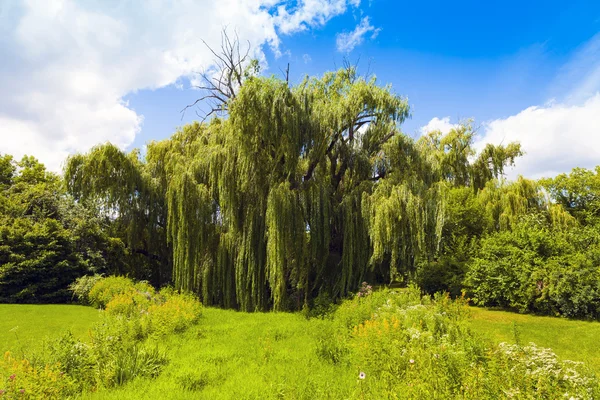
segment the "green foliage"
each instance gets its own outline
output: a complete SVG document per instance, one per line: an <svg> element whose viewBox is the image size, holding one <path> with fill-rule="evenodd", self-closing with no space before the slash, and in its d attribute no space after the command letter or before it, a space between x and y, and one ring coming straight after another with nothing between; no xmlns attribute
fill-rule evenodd
<svg viewBox="0 0 600 400"><path fill-rule="evenodd" d="M530 215L515 225L511 231L498 232L483 239L481 243L481 250L473 260L468 273L467 283L476 304L512 308L524 312L534 312L580 318L598 318L600 314L600 282L598 278L600 270L600 236L596 230L588 228L580 228L564 230L553 228L540 216Z"/></svg>
<svg viewBox="0 0 600 400"><path fill-rule="evenodd" d="M227 104L228 117L185 126L169 139L149 144L143 161L136 150L128 155L109 144L98 146L87 154L70 157L65 170L67 186L76 199L97 202L103 212L114 216L119 238L133 251L151 255L157 264L147 264L162 281L168 275L177 289L195 291L205 304L237 308L249 311L272 309L305 309L318 294L328 292L334 300L350 294L364 278L374 282L407 281L419 264L440 252L446 218L447 198L450 188L467 186L473 191L484 187L489 180L499 177L521 152L519 145L487 146L478 159L473 147L474 132L468 122L444 136L435 131L416 141L401 133L399 126L409 115L409 103L386 86L379 86L375 78L363 78L351 67L306 79L292 88L285 81L248 74L240 88Z"/></svg>
<svg viewBox="0 0 600 400"><path fill-rule="evenodd" d="M84 305L91 305L91 301L89 295L90 291L98 281L104 278L103 275L97 274L93 275L85 275L78 278L72 283L69 286L69 291L73 292L73 297L77 298L78 302Z"/></svg>
<svg viewBox="0 0 600 400"><path fill-rule="evenodd" d="M588 225L598 225L600 216L600 166L593 171L580 168L574 168L570 174L561 174L551 179L545 179L541 180L541 184L548 190L553 199L578 220L581 224Z"/></svg>
<svg viewBox="0 0 600 400"><path fill-rule="evenodd" d="M111 276L105 278L97 279L95 283L89 291L87 296L91 305L98 308L104 308L119 295L133 296L139 294L150 297L154 294L154 288L145 282L134 283L131 279L125 277L115 276Z"/></svg>
<svg viewBox="0 0 600 400"><path fill-rule="evenodd" d="M102 229L102 221L93 215L90 209L73 201L65 192L58 177L46 171L44 166L31 157L25 157L19 162L14 162L10 156L2 156L0 160L0 277L0 302L36 303L65 302L70 300L68 285L82 275L97 272L104 272L110 269L109 265L118 267L122 264L120 257L124 252L119 241L112 238Z"/></svg>
<svg viewBox="0 0 600 400"><path fill-rule="evenodd" d="M61 399L76 394L76 387L72 379L61 371L60 364L49 364L42 368L32 365L29 361L14 357L10 352L6 352L0 362L0 397L10 399L18 398L31 399Z"/></svg>
<svg viewBox="0 0 600 400"><path fill-rule="evenodd" d="M325 318L307 319L296 313L245 313L213 308L203 309L202 324L177 335L160 336L160 341L138 342L138 351L128 350L118 362L124 325L117 325L111 316L100 333L94 328L92 337L99 344L106 335L107 346L95 353L105 361L106 368L97 369L85 392L79 392L80 379L56 369L56 374L74 382L70 390L54 398L76 397L106 399L164 398L169 399L229 399L233 398L264 399L383 399L387 398L434 399L459 398L475 399L490 398L559 398L566 393L575 398L588 399L598 397L597 379L583 365L559 359L545 347L551 346L560 356L582 361L595 356L594 366L598 367L597 335L600 330L600 323L516 314L465 307L464 301L452 302L444 296L422 298L416 289L378 291L341 303L340 315L332 314ZM66 335L52 347L61 348L50 352L73 372L78 365L86 365L92 370L99 367L88 363L92 340L74 350L72 338ZM514 343L512 322L517 322L522 345L506 344L499 346L485 340L470 330L484 331L501 341ZM75 306L36 306L40 317L53 307L57 317L69 314L80 320ZM158 342L158 352L168 355L169 363L164 365L149 360L152 356L140 355L142 350L150 354L156 351ZM330 353L318 353L321 344L329 335ZM0 382L8 381L10 376L0 372ZM483 355L467 363L482 347ZM120 385L116 371L120 371L125 378ZM46 364L30 362L40 371ZM161 368L161 374L154 376L153 367ZM131 380L128 371L135 371L137 377ZM385 374L390 370L398 370L398 375ZM6 311L17 306L4 305ZM331 355L338 351L337 362ZM539 345L527 344L533 340ZM20 376L22 382L29 377Z"/></svg>
<svg viewBox="0 0 600 400"><path fill-rule="evenodd" d="M415 283L425 292L429 294L442 293L449 293L451 297L455 298L461 295L463 288L463 283L467 268L466 262L457 261L454 257L446 256L433 261L420 264L415 275Z"/></svg>
<svg viewBox="0 0 600 400"><path fill-rule="evenodd" d="M470 399L515 397L522 398L548 398L571 397L591 399L600 394L600 386L594 375L581 363L559 360L552 351L533 345L525 346L502 344L496 346L471 331L467 322L469 313L464 301L453 301L443 296L421 298L417 290L412 288L402 291L381 290L368 297L359 297L345 302L337 309L332 322L334 331L328 332L329 342L324 337L317 347L317 352L323 360L339 362L338 356L357 371L357 385L350 398L465 398Z"/></svg>

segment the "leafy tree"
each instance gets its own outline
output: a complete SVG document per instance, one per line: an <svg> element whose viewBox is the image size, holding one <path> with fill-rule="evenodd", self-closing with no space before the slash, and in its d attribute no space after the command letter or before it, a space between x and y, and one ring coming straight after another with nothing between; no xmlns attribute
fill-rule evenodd
<svg viewBox="0 0 600 400"><path fill-rule="evenodd" d="M0 201L0 302L57 302L68 301L71 297L66 287L78 277L88 273L130 269L122 265L123 247L120 241L107 236L100 221L92 210L74 202L65 192L59 177L47 171L44 166L32 157L25 157L17 163L8 154L0 157L0 174L2 178Z"/></svg>
<svg viewBox="0 0 600 400"><path fill-rule="evenodd" d="M541 180L541 184L545 187L554 201L559 204L572 215L581 223L585 225L598 224L600 217L600 165L593 170L581 168L574 168L570 174L560 174L554 178Z"/></svg>
<svg viewBox="0 0 600 400"><path fill-rule="evenodd" d="M598 318L600 314L600 236L597 228L585 227L576 227L564 228L552 226L545 215L533 213L522 217L510 230L499 231L482 239L481 249L476 256L472 259L466 282L476 304L516 309L522 312L533 312L582 318Z"/></svg>
<svg viewBox="0 0 600 400"><path fill-rule="evenodd" d="M495 177L521 153L518 145L489 147L486 160L471 163L473 132L468 124L444 136L437 132L415 141L401 133L399 126L409 115L409 104L388 86L380 87L374 78L360 77L352 66L289 86L288 81L246 74L226 99L225 117L185 126L168 140L149 143L145 160L140 160L138 153L124 154L109 144L98 146L87 154L70 157L65 172L68 188L77 199L98 201L105 212L115 216L115 222L134 234L126 236L127 247L151 250L161 258L156 272L162 276L171 272L176 288L198 292L205 303L250 310L299 308L321 292L340 297L355 289L364 278L381 281L402 280L412 272L420 258L433 257L439 250L445 217L447 191L453 186L484 184L484 179Z"/></svg>

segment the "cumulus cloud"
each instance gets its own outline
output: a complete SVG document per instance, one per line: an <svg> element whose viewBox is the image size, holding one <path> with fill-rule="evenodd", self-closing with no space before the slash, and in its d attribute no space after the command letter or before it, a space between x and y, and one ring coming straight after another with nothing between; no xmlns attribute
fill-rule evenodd
<svg viewBox="0 0 600 400"><path fill-rule="evenodd" d="M485 143L504 144L514 141L520 142L526 154L517 161L515 167L508 171L508 178L514 178L518 175L534 178L555 176L556 174L569 171L575 167L591 168L600 164L600 93L597 93L581 104L575 105L560 103L553 103L543 106L536 106L530 107L513 116L488 122L484 126L483 134L476 144L476 148L482 148Z"/></svg>
<svg viewBox="0 0 600 400"><path fill-rule="evenodd" d="M262 51L266 46L279 53L281 36L323 25L332 18L359 4L359 0L300 0L289 6L280 0L181 0L175 3L168 0L156 0L144 2L107 2L103 0L78 1L74 0L5 0L0 6L0 118L0 153L10 153L20 158L24 153L36 156L52 170L59 171L61 163L67 154L88 149L95 144L110 141L123 148L131 144L142 126L143 119L122 100L125 95L143 89L156 89L170 85L180 86L183 78L192 78L196 71L209 69L213 58L200 39L215 47L219 47L221 29L227 26L244 40L249 40L257 58L264 58Z"/></svg>
<svg viewBox="0 0 600 400"><path fill-rule="evenodd" d="M278 6L275 18L275 23L283 34L289 34L308 29L325 25L332 17L345 13L349 5L356 7L360 5L360 0L299 0L296 6L291 8L284 4Z"/></svg>
<svg viewBox="0 0 600 400"><path fill-rule="evenodd" d="M578 48L567 63L562 67L554 80L549 84L549 92L552 98L546 105L530 107L512 116L486 122L483 126L482 134L477 144L480 148L487 142L496 144L514 141L520 142L526 154L516 161L516 166L508 172L508 178L514 178L518 175L534 178L555 176L560 173L568 172L575 167L592 168L600 164L600 33Z"/></svg>
<svg viewBox="0 0 600 400"><path fill-rule="evenodd" d="M381 29L371 26L369 17L365 16L353 31L339 33L336 38L336 45L339 52L344 52L349 53L357 46L363 43L366 35L370 33L372 39L376 38Z"/></svg>
<svg viewBox="0 0 600 400"><path fill-rule="evenodd" d="M423 126L419 129L420 134L424 135L430 132L436 131L440 131L442 134L446 134L455 128L459 126L459 124L452 124L450 121L450 117L446 117L442 118L435 117L429 121L427 125Z"/></svg>
<svg viewBox="0 0 600 400"><path fill-rule="evenodd" d="M480 132L473 146L480 151L486 143L505 144L515 141L520 143L525 155L516 160L516 165L506 170L508 179L513 179L520 175L530 178L551 177L564 172L568 172L575 167L592 168L600 164L600 33L580 47L560 70L555 78L549 85L548 91L552 98L546 104L531 106L511 116L484 122L480 128ZM419 130L421 134L434 130L440 130L445 134L454 126L448 117L440 119L436 117Z"/></svg>

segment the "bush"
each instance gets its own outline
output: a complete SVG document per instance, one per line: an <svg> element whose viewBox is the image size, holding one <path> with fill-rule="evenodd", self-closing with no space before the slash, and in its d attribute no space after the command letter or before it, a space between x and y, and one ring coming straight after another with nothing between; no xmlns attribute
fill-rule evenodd
<svg viewBox="0 0 600 400"><path fill-rule="evenodd" d="M93 275L85 275L76 279L74 282L69 285L69 289L78 302L84 305L91 305L89 294L93 286L100 280L104 278L102 274L97 274Z"/></svg>
<svg viewBox="0 0 600 400"><path fill-rule="evenodd" d="M185 330L196 323L201 313L201 304L194 296L186 294L176 294L169 290L163 290L159 293L165 300L161 302L153 304L148 308L147 312L142 318L149 320L151 325L157 334L165 334L181 332Z"/></svg>
<svg viewBox="0 0 600 400"><path fill-rule="evenodd" d="M564 230L552 229L545 224L533 218L529 218L522 221L511 231L500 232L489 236L482 240L481 249L470 265L466 280L466 285L473 300L477 305L494 306L516 309L521 312L530 312L578 318L600 318L600 234L591 228Z"/></svg>
<svg viewBox="0 0 600 400"><path fill-rule="evenodd" d="M103 279L99 279L90 290L88 296L90 302L94 307L103 308L107 306L109 302L119 295L131 296L137 293L142 295L147 298L152 297L155 293L154 288L146 282L140 282L134 283L130 278L116 276L112 276Z"/></svg>
<svg viewBox="0 0 600 400"><path fill-rule="evenodd" d="M444 257L435 261L422 263L417 270L415 281L420 288L425 292L429 294L434 294L440 292L445 292L449 293L451 297L455 298L461 296L466 267L464 262L457 261L449 257Z"/></svg>
<svg viewBox="0 0 600 400"><path fill-rule="evenodd" d="M0 362L0 397L9 399L14 398L28 398L61 399L72 395L76 393L76 386L72 378L65 374L61 369L60 364L47 364L42 368L38 368L32 364L27 360L13 357L10 352L6 352Z"/></svg>

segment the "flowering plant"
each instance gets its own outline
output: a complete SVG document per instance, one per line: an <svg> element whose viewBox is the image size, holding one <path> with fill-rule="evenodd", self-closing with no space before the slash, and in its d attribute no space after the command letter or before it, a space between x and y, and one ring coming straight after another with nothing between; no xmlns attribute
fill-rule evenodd
<svg viewBox="0 0 600 400"><path fill-rule="evenodd" d="M366 282L362 282L362 283L357 294L357 297L365 297L372 294L372 286L370 285Z"/></svg>

